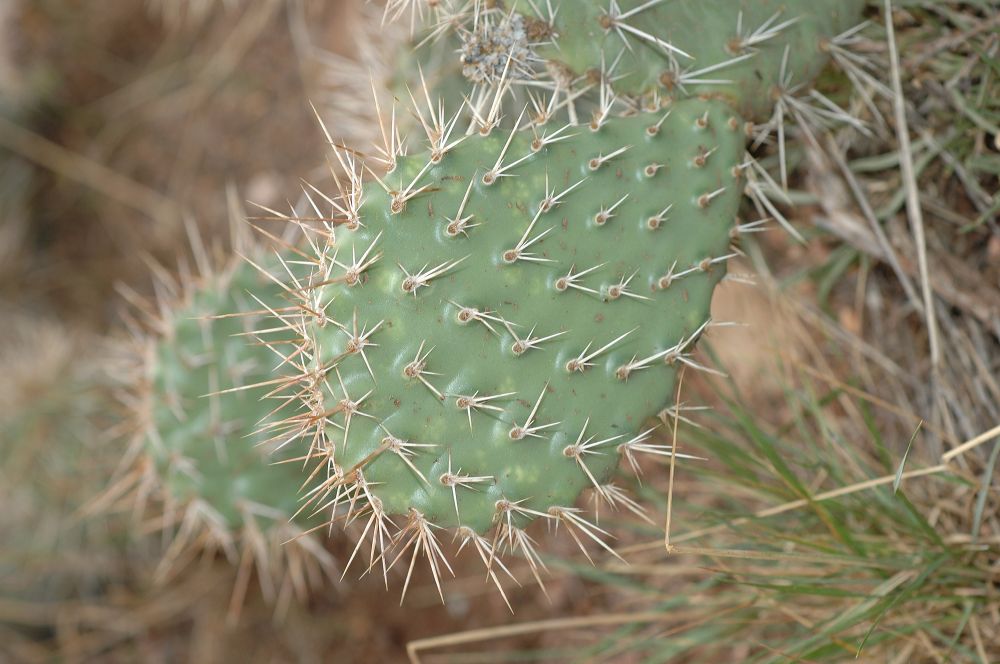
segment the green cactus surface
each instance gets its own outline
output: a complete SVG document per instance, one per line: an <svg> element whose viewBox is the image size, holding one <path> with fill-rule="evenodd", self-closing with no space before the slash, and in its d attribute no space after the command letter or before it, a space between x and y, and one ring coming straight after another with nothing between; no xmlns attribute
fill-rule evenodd
<svg viewBox="0 0 1000 664"><path fill-rule="evenodd" d="M612 119L595 127L545 127L471 135L451 143L445 133L426 153L402 158L377 184L355 182L339 206L346 214L314 259L317 269L307 280L288 284L303 313L287 327L301 330L296 392L308 404L313 417L288 421L316 449L317 431L323 431L324 495L362 496L377 515L408 515L411 521L484 533L496 524L519 528L536 517L562 518L587 486L600 491L621 457L657 449L643 425L668 404L678 368L707 324L712 290L724 273L730 230L741 196L742 121L724 102L691 99L659 113Z"/></svg>
<svg viewBox="0 0 1000 664"><path fill-rule="evenodd" d="M282 342L262 343L252 334L282 312L282 289L246 260L230 260L224 269L213 270L199 240L194 245L202 277L187 277L179 284L162 280L158 307L141 307L147 314L155 310L155 333L145 341L145 358L136 387L140 429L136 440L141 447L134 470L108 490L108 499L141 507L150 498L163 508L157 521L172 538L157 568L156 581L163 582L192 559L207 552L220 551L241 568L234 585L231 620L238 616L253 569L264 599L279 608L292 596L305 601L310 590L335 577L336 562L310 529L324 523L310 510L300 510L303 461L290 459L295 447L282 447L271 426L282 419L284 401L271 398L276 388L275 369L281 365Z"/></svg>
<svg viewBox="0 0 1000 664"><path fill-rule="evenodd" d="M613 0L609 2L576 2L551 16L545 3L517 3L516 9L527 14L525 29L517 33L522 43L504 49L524 64L537 57L546 62L536 76L576 82L577 87L595 82L592 74L605 71L617 93L637 96L653 94L673 100L710 93L728 99L747 120L762 121L769 117L777 95L812 81L828 60L824 43L860 22L863 0L710 0L688 1L666 0ZM519 50L532 53L518 58Z"/></svg>
<svg viewBox="0 0 1000 664"><path fill-rule="evenodd" d="M198 503L209 519L237 533L250 516L281 524L298 510L298 491L302 482L301 464L269 464L287 459L283 451L271 456L257 444L266 441L266 414L280 404L263 399L271 389L265 384L274 379L273 371L281 360L270 348L246 336L269 313L263 307L280 306L276 297L277 285L265 281L251 265L239 260L231 269L216 274L191 291L187 302L170 313L168 332L154 344L155 359L149 363L152 398L151 427L146 446L171 500L178 505ZM261 316L241 316L234 313L262 310Z"/></svg>

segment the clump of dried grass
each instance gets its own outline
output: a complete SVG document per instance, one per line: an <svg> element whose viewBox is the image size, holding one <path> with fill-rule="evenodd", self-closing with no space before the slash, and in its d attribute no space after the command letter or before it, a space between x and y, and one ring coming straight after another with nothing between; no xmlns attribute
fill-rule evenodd
<svg viewBox="0 0 1000 664"><path fill-rule="evenodd" d="M867 342L866 358L853 366L863 378L873 362L887 368L887 382L865 381L877 393L922 416L942 430L934 443L944 452L959 439L970 437L1000 420L1000 256L1000 72L997 56L1000 51L1000 19L994 3L896 2L892 42L880 28L860 45L878 72L899 72L897 85L891 75L870 85L873 107L856 109L874 131L867 137L848 127L831 134L820 144L802 143L807 166L806 188L816 201L816 224L843 242L850 259L825 304L850 315L849 333Z"/></svg>

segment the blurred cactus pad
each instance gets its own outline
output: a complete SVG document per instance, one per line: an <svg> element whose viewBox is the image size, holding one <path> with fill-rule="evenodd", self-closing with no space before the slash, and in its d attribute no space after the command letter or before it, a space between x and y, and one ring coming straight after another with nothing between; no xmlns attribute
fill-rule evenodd
<svg viewBox="0 0 1000 664"><path fill-rule="evenodd" d="M266 345L256 341L252 333L257 323L271 317L272 307L280 307L277 285L263 278L247 261L233 259L222 269L213 269L199 242L194 243L202 276L173 280L161 269L157 303L140 305L153 332L137 336L142 360L134 367L132 404L138 415L132 454L139 460L98 502L144 511L148 500L158 505L162 515L156 520L172 537L158 574L164 578L206 549L220 550L235 562L255 567L266 597L278 591L303 596L308 585L317 585L334 568L332 559L315 538L304 534L305 528L322 523L298 512L303 463L289 462L289 450L267 446L270 411L280 406L268 398L274 384L274 369L280 365L279 344Z"/></svg>
<svg viewBox="0 0 1000 664"><path fill-rule="evenodd" d="M297 509L295 489L301 482L299 469L287 463L269 469L262 461L268 460L267 451L256 448L261 436L254 437L268 390L264 386L240 389L273 378L272 370L280 360L272 350L252 340L253 316L235 316L235 312L260 311L259 320L267 315L266 306L275 306L276 285L262 282L260 275L248 264L237 260L232 268L211 277L203 286L191 289L189 300L171 313L166 335L157 340L151 364L152 422L147 446L172 499L182 504L201 499L212 520L230 529L239 527L248 514L259 510L266 519L287 520ZM279 453L272 461L283 460ZM254 301L251 291L262 304Z"/></svg>

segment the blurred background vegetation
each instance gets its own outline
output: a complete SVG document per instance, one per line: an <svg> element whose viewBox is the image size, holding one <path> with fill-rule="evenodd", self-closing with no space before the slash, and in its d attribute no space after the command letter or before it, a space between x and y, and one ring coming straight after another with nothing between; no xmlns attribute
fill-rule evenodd
<svg viewBox="0 0 1000 664"><path fill-rule="evenodd" d="M223 251L230 233L232 197L279 208L325 160L325 147L309 102L346 143L363 146L372 129L368 69L381 76L373 34L388 43L397 33L380 29L381 6L361 0L156 0L97 3L67 0L0 0L0 426L0 657L16 661L399 661L409 655L422 661L828 661L1000 661L1000 482L1000 65L1000 4L991 1L897 0L889 17L882 2L871 2L868 26L819 88L866 124L834 127L790 144L791 192L783 212L807 239L803 245L778 230L755 235L729 272L746 277L721 286L712 316L742 324L713 330L700 354L728 377L688 374L683 385L682 408L677 444L709 461L679 467L673 480L664 464L648 465L639 491L654 523L615 514L618 543L630 566L597 555L593 566L561 537L546 543L550 601L529 585L510 591L513 617L476 568L459 566L443 607L425 577L402 606L371 578L334 583L278 612L251 588L235 621L230 600L236 571L223 556L207 555L161 584L153 577L164 543L140 515L85 512L124 463L128 405L111 376L127 335L123 289L152 294L151 264L173 266L191 258L186 222ZM334 540L328 546L343 561L353 545ZM764 164L775 162L773 145L756 152ZM663 545L669 494L671 550ZM903 130L912 140L912 154L899 150ZM895 57L885 21L895 27Z"/></svg>

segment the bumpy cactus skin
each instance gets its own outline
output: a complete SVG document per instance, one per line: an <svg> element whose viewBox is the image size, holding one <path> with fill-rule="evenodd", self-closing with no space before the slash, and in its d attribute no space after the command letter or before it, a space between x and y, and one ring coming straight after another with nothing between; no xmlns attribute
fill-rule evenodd
<svg viewBox="0 0 1000 664"><path fill-rule="evenodd" d="M770 115L779 88L809 84L827 62L823 42L859 23L863 0L714 0L649 2L645 0L623 0L611 4L619 9L612 13L607 2L574 2L571 11L558 11L553 23L537 30L552 37L550 43L537 46L537 55L567 67L575 76L614 67L614 87L622 94L642 95L654 92L670 99L710 93L724 97L748 120L762 121ZM550 18L544 13L532 17L545 23ZM530 2L518 10L530 12Z"/></svg>
<svg viewBox="0 0 1000 664"><path fill-rule="evenodd" d="M731 224L740 199L738 160L743 152L742 122L724 103L694 100L675 105L671 111L618 119L599 128L537 128L535 133L472 135L434 162L426 154L402 158L380 188L367 184L357 222L336 230L336 261L314 276L313 308L325 314L310 321L305 339L316 360L307 379L319 386L316 398L332 416L326 432L337 473L354 481L360 475L387 514L417 513L436 526L464 526L482 534L499 521L508 502L548 516L551 508L570 508L584 487L603 483L617 464L616 446L643 441L641 425L663 408L676 374L673 364L707 321L711 291L723 274Z"/></svg>
<svg viewBox="0 0 1000 664"><path fill-rule="evenodd" d="M268 385L251 387L274 380L273 369L282 360L271 349L244 335L253 330L257 320L232 314L262 309L247 293L253 293L268 306L280 306L276 297L277 285L266 283L251 265L240 260L231 269L213 276L201 287L192 290L190 300L171 313L169 331L153 345L154 360L150 365L152 427L146 446L170 499L181 506L197 501L211 518L235 532L243 528L249 514L282 524L298 509L297 493L302 481L300 464L267 464L285 459L281 453L268 458L268 451L255 445L268 437L265 433L256 433L263 423L258 421L279 404L261 398L269 392Z"/></svg>

